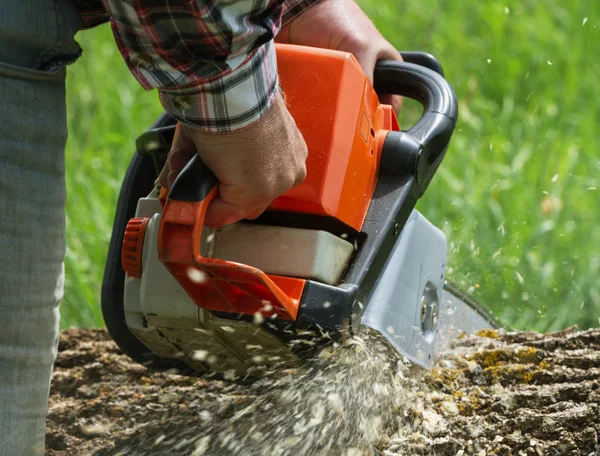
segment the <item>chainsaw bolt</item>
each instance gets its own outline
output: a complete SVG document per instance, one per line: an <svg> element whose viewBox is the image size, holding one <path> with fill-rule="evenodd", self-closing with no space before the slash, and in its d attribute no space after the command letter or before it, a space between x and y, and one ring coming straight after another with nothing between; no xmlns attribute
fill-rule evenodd
<svg viewBox="0 0 600 456"><path fill-rule="evenodd" d="M437 289L433 283L428 282L425 287L420 302L420 312L421 328L424 333L428 333L436 329L438 318L438 298Z"/></svg>
<svg viewBox="0 0 600 456"><path fill-rule="evenodd" d="M423 295L421 299L421 304L420 302L421 308L421 315L420 317L422 325L424 323L425 323L427 316L427 299L425 295Z"/></svg>
<svg viewBox="0 0 600 456"><path fill-rule="evenodd" d="M437 324L438 317L437 308L437 303L432 303L431 306L430 319L431 317L431 328L434 329L436 328Z"/></svg>

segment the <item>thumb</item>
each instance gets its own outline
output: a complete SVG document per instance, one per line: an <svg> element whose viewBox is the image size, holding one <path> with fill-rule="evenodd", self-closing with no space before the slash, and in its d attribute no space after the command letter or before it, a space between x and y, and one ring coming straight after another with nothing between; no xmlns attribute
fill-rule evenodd
<svg viewBox="0 0 600 456"><path fill-rule="evenodd" d="M211 201L207 209L204 222L205 225L211 228L217 228L237 222L243 219L254 219L264 212L269 206L264 204L254 205L250 207L243 207L224 201L222 198L218 197Z"/></svg>
<svg viewBox="0 0 600 456"><path fill-rule="evenodd" d="M173 142L165 164L159 176L159 182L162 187L169 188L172 186L174 181L181 171L190 160L196 152L196 147L184 128L181 126Z"/></svg>
<svg viewBox="0 0 600 456"><path fill-rule="evenodd" d="M373 85L375 67L378 61L383 60L388 60L403 61L403 60L399 52L392 46L386 42L380 46L379 50L375 52L371 49L360 50L354 52L355 57L371 83ZM402 104L402 97L397 95L381 94L380 97L380 103L393 105L392 106L397 113L400 109Z"/></svg>
<svg viewBox="0 0 600 456"><path fill-rule="evenodd" d="M375 53L368 49L363 50L357 50L353 51L353 54L356 59L361 67L363 71L371 83L373 85L373 79L375 66L377 61L377 57Z"/></svg>

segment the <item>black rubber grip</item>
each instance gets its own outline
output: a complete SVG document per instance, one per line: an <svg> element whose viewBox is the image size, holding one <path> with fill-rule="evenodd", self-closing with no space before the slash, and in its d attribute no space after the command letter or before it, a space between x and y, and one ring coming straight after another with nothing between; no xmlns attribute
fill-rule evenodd
<svg viewBox="0 0 600 456"><path fill-rule="evenodd" d="M376 64L374 79L374 87L378 93L400 95L419 101L425 110L422 116L408 131L388 133L383 147L380 167L383 172L401 175L415 175L420 196L425 190L446 151L458 117L458 102L454 91L441 74L429 68L411 63L395 61L381 61Z"/></svg>
<svg viewBox="0 0 600 456"><path fill-rule="evenodd" d="M438 60L431 54L424 52L402 51L400 53L402 57L405 62L414 64L422 66L430 69L434 71L444 77L444 72L442 66Z"/></svg>
<svg viewBox="0 0 600 456"><path fill-rule="evenodd" d="M212 189L217 185L218 181L215 175L201 159L198 155L194 155L177 177L169 193L169 200L196 202L202 201L206 198Z"/></svg>
<svg viewBox="0 0 600 456"><path fill-rule="evenodd" d="M380 61L376 64L374 76L374 89L379 93L400 95L417 100L423 105L425 112L435 112L443 114L456 121L458 113L458 103L453 90L446 80L438 73L426 67L411 63L396 61Z"/></svg>

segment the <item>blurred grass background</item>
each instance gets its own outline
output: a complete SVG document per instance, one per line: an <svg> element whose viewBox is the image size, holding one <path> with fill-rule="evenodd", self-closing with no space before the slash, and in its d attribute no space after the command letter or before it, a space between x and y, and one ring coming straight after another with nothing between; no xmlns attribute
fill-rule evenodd
<svg viewBox="0 0 600 456"><path fill-rule="evenodd" d="M361 4L385 36L399 49L429 51L440 59L460 101L460 121L444 163L418 208L449 237L449 278L489 308L508 328L554 330L577 324L583 328L600 326L600 155L597 145L600 106L598 101L600 70L600 3L581 0L566 2L453 0L361 0ZM85 55L68 71L69 140L67 148L68 195L67 218L68 239L66 292L62 305L62 326L101 326L100 285L120 183L133 151L134 139L152 124L161 111L155 92L144 92L126 69L106 25L78 35ZM418 113L414 103L407 103L401 119L407 127Z"/></svg>

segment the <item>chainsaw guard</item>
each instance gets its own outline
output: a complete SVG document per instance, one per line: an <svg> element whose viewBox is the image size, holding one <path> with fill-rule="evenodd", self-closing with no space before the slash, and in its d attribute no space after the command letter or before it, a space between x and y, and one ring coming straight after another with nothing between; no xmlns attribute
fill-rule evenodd
<svg viewBox="0 0 600 456"><path fill-rule="evenodd" d="M468 304L466 298L460 298L457 292L451 293L452 288L445 285L445 271L447 251L446 239L443 233L414 209L402 231L375 285L362 318L362 323L383 335L396 350L414 363L426 368L430 367L437 353L447 348L451 342L463 332L470 333L476 330L496 327L492 319L476 311L476 307Z"/></svg>

